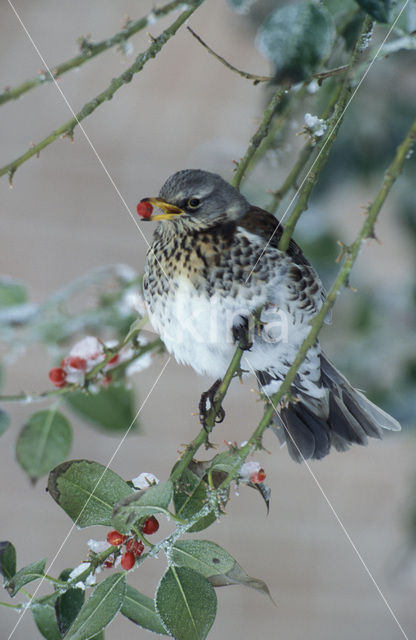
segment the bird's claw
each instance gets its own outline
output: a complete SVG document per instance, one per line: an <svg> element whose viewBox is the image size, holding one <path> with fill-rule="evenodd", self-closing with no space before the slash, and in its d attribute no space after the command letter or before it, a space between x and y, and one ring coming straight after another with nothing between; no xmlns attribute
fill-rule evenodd
<svg viewBox="0 0 416 640"><path fill-rule="evenodd" d="M214 401L215 395L221 383L221 379L218 379L207 391L202 393L199 404L199 415L200 421L205 431L209 431L206 424L208 413L211 409L215 409ZM216 412L215 422L220 423L224 420L225 416L225 412L221 405Z"/></svg>
<svg viewBox="0 0 416 640"><path fill-rule="evenodd" d="M249 322L248 318L241 316L242 322L241 324L234 325L232 328L233 339L238 345L242 350L249 350L252 348L253 344L251 337Z"/></svg>

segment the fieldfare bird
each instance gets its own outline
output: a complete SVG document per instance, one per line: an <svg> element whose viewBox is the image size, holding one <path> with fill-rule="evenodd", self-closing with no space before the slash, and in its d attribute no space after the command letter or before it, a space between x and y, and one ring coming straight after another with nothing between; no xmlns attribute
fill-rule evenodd
<svg viewBox="0 0 416 640"><path fill-rule="evenodd" d="M153 244L148 252L143 282L145 299L150 319L166 346L179 362L191 365L198 373L222 379L234 352L236 341L246 341L241 366L244 371L255 375L261 392L269 397L278 390L300 346L310 330L310 322L326 298L321 280L293 239L285 253L277 248L284 228L273 215L251 204L234 188L216 174L200 170L182 170L169 177L156 198L145 198L138 204L138 212L145 219L164 221L156 228ZM292 386L291 399L277 408L275 422L282 442L286 441L290 456L297 461L312 458L320 459L329 453L331 446L343 452L353 443L365 445L368 437L381 438L382 429L399 430L401 425L396 420L371 402L359 391L353 388L347 380L331 363L316 342L309 350Z"/></svg>

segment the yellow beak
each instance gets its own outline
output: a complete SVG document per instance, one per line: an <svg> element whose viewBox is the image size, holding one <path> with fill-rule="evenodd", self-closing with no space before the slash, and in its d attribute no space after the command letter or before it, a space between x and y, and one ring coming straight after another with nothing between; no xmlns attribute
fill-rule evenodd
<svg viewBox="0 0 416 640"><path fill-rule="evenodd" d="M170 219L177 216L185 213L182 209L178 207L159 198L151 198L144 198L142 201L150 203L154 207L160 209L164 213L156 213L151 215L148 219L151 220L163 220Z"/></svg>

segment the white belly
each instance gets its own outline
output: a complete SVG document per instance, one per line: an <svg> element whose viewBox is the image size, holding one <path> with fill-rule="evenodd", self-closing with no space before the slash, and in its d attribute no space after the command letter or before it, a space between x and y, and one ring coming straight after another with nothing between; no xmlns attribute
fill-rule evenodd
<svg viewBox="0 0 416 640"><path fill-rule="evenodd" d="M152 301L154 305L153 313L149 312L150 319L155 329L160 335L168 351L174 355L178 362L191 365L199 374L205 374L214 378L223 378L236 347L233 337L232 327L239 322L241 316L246 317L266 303L264 297L253 295L249 300L243 296L223 298L215 295L210 298L196 290L187 278L177 278L177 287L170 290L174 292L165 303ZM263 371L267 369L280 370L285 373L293 360L300 345L310 329L308 322L300 321L297 315L271 305L260 316L265 329L260 333L253 327L253 347L243 355L242 368L249 373L258 370Z"/></svg>

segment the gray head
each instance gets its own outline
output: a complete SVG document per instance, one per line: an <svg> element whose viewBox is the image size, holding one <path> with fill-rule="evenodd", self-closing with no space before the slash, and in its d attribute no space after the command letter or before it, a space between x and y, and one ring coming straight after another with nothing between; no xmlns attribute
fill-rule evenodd
<svg viewBox="0 0 416 640"><path fill-rule="evenodd" d="M160 190L159 198L170 204L180 208L184 213L204 221L212 221L223 218L236 219L243 215L250 207L246 199L233 187L225 181L217 174L201 170L188 169L179 171L169 177Z"/></svg>

